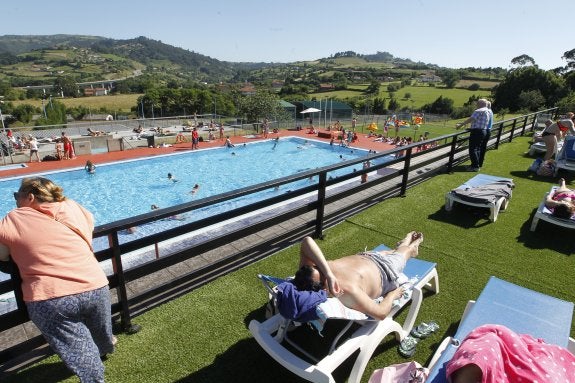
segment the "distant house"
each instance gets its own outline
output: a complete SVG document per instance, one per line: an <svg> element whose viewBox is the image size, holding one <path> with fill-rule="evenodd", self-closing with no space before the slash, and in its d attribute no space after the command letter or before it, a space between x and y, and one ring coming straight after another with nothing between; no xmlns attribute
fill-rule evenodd
<svg viewBox="0 0 575 383"><path fill-rule="evenodd" d="M246 83L243 87L241 87L239 91L240 91L242 95L253 95L256 93L256 89L254 85L250 83Z"/></svg>
<svg viewBox="0 0 575 383"><path fill-rule="evenodd" d="M319 91L322 92L327 91L331 91L335 90L335 85L330 83L323 83L319 85Z"/></svg>
<svg viewBox="0 0 575 383"><path fill-rule="evenodd" d="M443 81L441 79L441 78L433 73L426 73L419 76L418 81L419 81L423 83L435 83Z"/></svg>
<svg viewBox="0 0 575 383"><path fill-rule="evenodd" d="M108 94L108 90L105 88L85 88L84 91L84 95L87 96L101 96L106 95Z"/></svg>

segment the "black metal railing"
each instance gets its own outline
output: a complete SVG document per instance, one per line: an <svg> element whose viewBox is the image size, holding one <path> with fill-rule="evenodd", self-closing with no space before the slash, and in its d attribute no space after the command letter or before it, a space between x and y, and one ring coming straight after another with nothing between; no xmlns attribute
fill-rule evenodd
<svg viewBox="0 0 575 383"><path fill-rule="evenodd" d="M108 246L94 254L100 262L111 262L113 272L108 279L114 295L112 310L114 318L125 332L136 332L139 328L131 321L135 316L166 301L186 293L223 275L268 256L299 240L305 235L322 236L325 229L356 213L392 196L404 196L409 188L431 177L438 172L451 172L454 166L467 159L468 132L462 131L387 151L282 178L180 205L151 212L96 227L93 238L105 237ZM127 229L210 206L295 182L312 178L318 182L311 182L305 187L211 216L141 238L122 243L119 234ZM540 116L556 115L557 109L553 108L494 123L489 148L497 149L499 145L536 128ZM11 279L0 283L0 295L15 291L16 308L0 316L0 334L4 334L29 320L19 287L18 275L14 274ZM4 342L4 348L0 350L0 371L13 359L43 344L43 337L37 336L12 344ZM153 256L138 264L126 268L124 257L136 252ZM197 233L220 223L229 222L227 228L198 241ZM221 256L191 267L181 265L198 260L216 250ZM359 164L359 169L337 177L331 177L329 172ZM391 155L395 158L385 162L381 161L367 169L361 166L368 158L371 162ZM272 228L275 234L247 241L245 239ZM258 218L246 224L238 220L247 214L259 214ZM368 173L377 174L364 183L353 182ZM179 270L168 277L162 276L170 267ZM179 247L175 250L166 244L177 239ZM283 202L283 208L268 209ZM231 246L242 241L247 242L240 246ZM419 150L424 145L430 148Z"/></svg>

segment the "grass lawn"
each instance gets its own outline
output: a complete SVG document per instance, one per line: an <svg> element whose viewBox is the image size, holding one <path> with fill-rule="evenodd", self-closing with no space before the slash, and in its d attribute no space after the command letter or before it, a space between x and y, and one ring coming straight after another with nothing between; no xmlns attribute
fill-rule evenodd
<svg viewBox="0 0 575 383"><path fill-rule="evenodd" d="M444 212L444 194L470 178L474 173L459 172L440 175L408 191L406 197L389 199L326 231L325 239L318 242L327 257L334 259L385 243L391 246L411 230L423 231L425 239L420 249L420 258L437 262L441 293L424 298L417 322L435 320L441 327L439 331L419 344L414 359L426 365L442 338L454 333L467 301L477 297L491 275L569 301L575 301L573 282L575 244L572 231L541 222L535 234L529 231L531 220L539 203L556 179L529 176L526 170L533 160L525 155L529 138L523 137L487 153L484 173L513 178L516 185L508 210L501 213L496 224L486 221L487 210L456 205L452 212ZM142 331L134 335L120 334L117 352L105 361L107 381L115 383L202 382L300 382L297 378L270 359L251 337L246 325L254 318L262 320L266 294L256 278L258 271L279 276L291 275L296 267L299 248L291 247L253 265L221 278L199 289L136 318L134 322L142 326ZM12 377L5 382L75 382L58 358L54 356ZM391 336L381 344L368 366L362 381L366 382L374 369L405 361L397 352L397 342ZM573 189L574 174L563 173ZM350 372L342 368L343 375ZM570 335L575 335L574 326Z"/></svg>
<svg viewBox="0 0 575 383"><path fill-rule="evenodd" d="M101 108L105 108L108 110L115 110L122 113L130 113L132 108L136 106L138 97L142 96L142 94L121 94L119 95L93 96L93 97L65 98L54 98L55 101L61 102L68 108L83 106L92 109L92 113L97 113ZM28 104L40 108L42 107L42 101L29 99L27 100L20 100L10 101L16 106L23 104Z"/></svg>

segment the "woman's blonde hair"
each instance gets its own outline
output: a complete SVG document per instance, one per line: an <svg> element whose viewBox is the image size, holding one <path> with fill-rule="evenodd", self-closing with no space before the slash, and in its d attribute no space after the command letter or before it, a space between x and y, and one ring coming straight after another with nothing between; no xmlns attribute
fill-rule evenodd
<svg viewBox="0 0 575 383"><path fill-rule="evenodd" d="M57 185L47 178L39 177L31 177L22 179L21 185L18 192L22 194L33 194L39 202L60 202L65 200L66 198L63 193L63 188Z"/></svg>

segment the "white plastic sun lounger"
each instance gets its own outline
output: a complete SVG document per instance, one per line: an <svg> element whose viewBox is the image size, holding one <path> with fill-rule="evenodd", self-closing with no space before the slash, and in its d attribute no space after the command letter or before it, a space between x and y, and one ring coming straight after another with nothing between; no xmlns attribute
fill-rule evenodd
<svg viewBox="0 0 575 383"><path fill-rule="evenodd" d="M328 354L320 358L316 358L305 351L305 345L295 343L288 338L288 330L295 322L276 314L262 323L252 319L248 328L260 346L274 359L285 368L297 375L311 382L325 382L334 383L333 371L359 349L359 354L353 366L348 382L356 383L360 381L366 366L376 348L387 335L394 333L399 341L409 334L414 324L423 299L423 288L439 293L439 282L435 263L413 258L407 262L404 273L413 284L411 298L400 302L383 321L368 318L363 314L353 310L361 319L349 319L348 324L334 340ZM404 307L409 304L409 311L403 324L396 322L393 317ZM360 327L344 339L344 334L355 322ZM381 245L374 250L386 250L387 246ZM293 347L298 351L298 356L292 351Z"/></svg>
<svg viewBox="0 0 575 383"><path fill-rule="evenodd" d="M553 192L559 187L553 186L550 191L550 192L546 194L539 206L535 214L531 224L530 231L535 231L538 224L540 220L542 220L550 223L556 225L571 229L575 229L575 218L568 219L564 219L553 216L551 211L546 207L545 202L548 194Z"/></svg>
<svg viewBox="0 0 575 383"><path fill-rule="evenodd" d="M569 337L573 313L574 304L569 302L522 287L492 276L476 301L470 301L464 312L458 329L453 337L445 338L436 352L429 365L430 373L426 383L447 383L445 372L446 366L453 356L460 342L474 329L485 324L498 324L503 325L520 334L529 334L534 337L543 339L546 343L555 344L567 348L575 354L575 340Z"/></svg>
<svg viewBox="0 0 575 383"><path fill-rule="evenodd" d="M495 222L498 217L499 211L504 211L507 207L509 200L503 197L499 198L496 202L492 203L472 202L461 198L452 192L451 191L446 194L445 201L445 210L450 212L453 208L454 202L476 207L486 208L490 208L490 221ZM457 189L466 189L485 185L499 181L512 181L512 179L483 174L478 174L459 186Z"/></svg>

